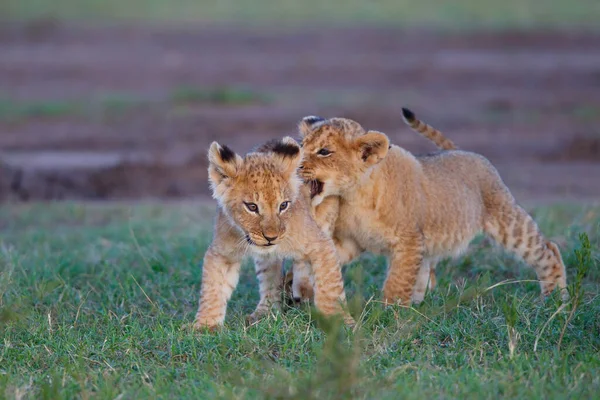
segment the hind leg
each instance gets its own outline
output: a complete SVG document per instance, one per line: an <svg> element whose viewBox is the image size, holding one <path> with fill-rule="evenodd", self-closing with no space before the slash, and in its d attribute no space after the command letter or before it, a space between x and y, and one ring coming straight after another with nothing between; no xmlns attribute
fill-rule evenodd
<svg viewBox="0 0 600 400"><path fill-rule="evenodd" d="M508 250L516 254L535 269L541 286L542 294L547 297L557 286L561 291L561 295L564 300L568 299L565 267L557 245L544 237L535 222L530 215L513 201L510 201L500 207L496 208L495 212L487 217L484 228L486 233Z"/></svg>
<svg viewBox="0 0 600 400"><path fill-rule="evenodd" d="M255 269L259 287L260 300L254 312L247 317L247 321L251 323L255 322L267 315L273 310L281 307L281 276L282 260L278 258L268 258L254 257Z"/></svg>

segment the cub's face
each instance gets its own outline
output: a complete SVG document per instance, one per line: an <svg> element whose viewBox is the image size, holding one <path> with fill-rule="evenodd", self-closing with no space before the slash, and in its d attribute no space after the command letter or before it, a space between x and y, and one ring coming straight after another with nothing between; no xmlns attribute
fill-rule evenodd
<svg viewBox="0 0 600 400"><path fill-rule="evenodd" d="M259 152L250 153L243 158L236 154L227 147L213 142L209 151L209 177L214 197L226 215L242 233L245 239L239 246L248 245L252 251L263 253L273 252L282 241L286 239L288 223L291 218L301 183L296 172L302 158L300 146L291 138L285 138L280 141L270 143Z"/></svg>
<svg viewBox="0 0 600 400"><path fill-rule="evenodd" d="M345 190L349 190L356 185L372 166L379 162L386 156L389 146L389 140L383 133L372 131L366 132L357 122L342 118L334 118L327 120L323 118L311 116L303 119L299 124L299 129L302 139L304 159L300 170L300 174L306 184L310 186L313 207L320 204L324 198L334 195L343 195Z"/></svg>

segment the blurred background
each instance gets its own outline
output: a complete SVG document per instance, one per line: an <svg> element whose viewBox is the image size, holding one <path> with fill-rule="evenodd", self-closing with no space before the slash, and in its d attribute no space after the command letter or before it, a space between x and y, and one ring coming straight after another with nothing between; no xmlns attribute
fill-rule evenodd
<svg viewBox="0 0 600 400"><path fill-rule="evenodd" d="M304 114L350 117L368 128L386 132L395 144L417 153L431 151L435 147L403 125L399 108L409 106L420 118L440 129L462 148L479 152L492 160L519 200L547 201L600 199L600 2L596 0L561 1L551 0L365 1L183 0L3 0L0 4L0 201L21 201L68 199L126 199L196 197L208 195L205 153L209 143L215 139L242 153L266 139L295 133L295 125Z"/></svg>

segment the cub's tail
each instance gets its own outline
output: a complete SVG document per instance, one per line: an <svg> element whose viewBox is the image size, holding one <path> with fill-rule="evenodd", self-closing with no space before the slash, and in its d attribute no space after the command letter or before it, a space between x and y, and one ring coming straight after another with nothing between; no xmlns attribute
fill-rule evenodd
<svg viewBox="0 0 600 400"><path fill-rule="evenodd" d="M438 147L443 150L454 150L458 148L452 141L444 136L442 132L423 122L416 118L414 113L410 110L406 108L402 108L402 113L405 123L411 127L412 129L431 141Z"/></svg>

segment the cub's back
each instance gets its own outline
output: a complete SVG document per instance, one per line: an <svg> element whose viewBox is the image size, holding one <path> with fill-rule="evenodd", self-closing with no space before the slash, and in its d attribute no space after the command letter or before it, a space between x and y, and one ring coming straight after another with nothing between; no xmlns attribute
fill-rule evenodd
<svg viewBox="0 0 600 400"><path fill-rule="evenodd" d="M482 194L490 191L507 190L496 169L484 156L476 153L460 150L449 150L418 156L417 159L421 165L429 186L440 191L440 194L445 193L450 193L457 189L471 193L475 193Z"/></svg>
<svg viewBox="0 0 600 400"><path fill-rule="evenodd" d="M423 229L429 243L430 252L436 254L445 253L444 249L457 248L461 249L466 247L473 236L482 231L487 206L485 200L490 192L506 190L496 170L486 158L478 154L459 150L450 150L417 157L422 168L424 181L423 186L425 219Z"/></svg>

